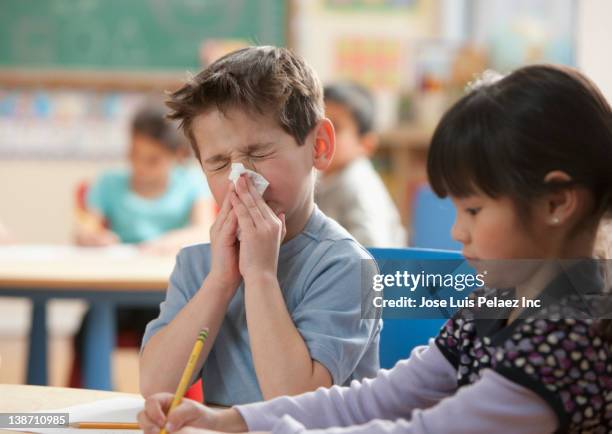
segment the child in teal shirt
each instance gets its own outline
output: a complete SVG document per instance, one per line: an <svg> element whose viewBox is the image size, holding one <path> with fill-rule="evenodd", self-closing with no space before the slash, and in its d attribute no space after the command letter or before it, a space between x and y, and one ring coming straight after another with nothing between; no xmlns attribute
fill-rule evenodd
<svg viewBox="0 0 612 434"><path fill-rule="evenodd" d="M76 239L77 244L88 246L105 246L121 243L137 244L143 252L159 254L174 254L184 245L208 240L208 232L214 216L210 191L205 179L200 172L179 164L188 149L183 136L174 124L165 119L165 108L155 105L138 110L132 122L131 143L129 153L130 169L115 170L102 174L89 190L86 199L86 217L79 222ZM141 340L147 323L157 316L159 310L155 308L124 308L117 309L117 329L123 333L130 331L136 342ZM87 314L75 340L75 366L79 366L84 328L88 326ZM70 386L80 386L78 369L73 369L70 382Z"/></svg>
<svg viewBox="0 0 612 434"><path fill-rule="evenodd" d="M185 244L208 240L208 230L212 222L213 215L209 189L203 176L196 171L177 164L187 149L184 139L174 125L165 120L164 108L153 107L138 111L132 123L132 134L129 154L130 168L105 173L93 184L88 193L86 202L89 221L94 220L95 224L80 224L77 233L77 244L89 246L103 246L121 242L137 244L145 249L163 253L175 253Z"/></svg>
<svg viewBox="0 0 612 434"><path fill-rule="evenodd" d="M98 211L109 222L111 231L115 234L120 242L140 244L166 237L174 231L183 230L191 225L198 226L199 222L192 222L192 215L197 213L201 203L210 195L202 176L188 167L176 166L168 173L167 190L156 198L149 198L141 196L134 191L131 186L131 173L127 170L110 171L102 175L92 187L87 196L87 209ZM199 238L206 235L205 226Z"/></svg>

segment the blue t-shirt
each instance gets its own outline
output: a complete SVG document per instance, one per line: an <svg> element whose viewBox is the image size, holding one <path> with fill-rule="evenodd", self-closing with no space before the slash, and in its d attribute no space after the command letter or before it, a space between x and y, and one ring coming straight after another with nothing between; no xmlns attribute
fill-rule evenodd
<svg viewBox="0 0 612 434"><path fill-rule="evenodd" d="M361 319L361 302L362 278L370 280L378 272L376 264L369 253L360 245L337 223L315 208L302 233L280 246L278 267L278 278L289 313L309 349L311 357L325 366L331 374L334 384L344 385L355 379L375 376L379 366L378 356L380 320ZM249 343L244 300L244 288L242 284L231 301L215 342L201 372L207 402L228 406L259 401L263 399L257 380ZM174 270L171 275L166 300L160 304L160 316L147 325L142 347L154 334L168 324L195 294L209 271L211 257L210 244L198 244L183 248L178 255Z"/></svg>
<svg viewBox="0 0 612 434"><path fill-rule="evenodd" d="M116 170L105 173L92 185L87 195L87 208L101 213L107 221L111 230L116 233L123 243L138 243L154 239L169 231L189 226L193 205L200 199L210 197L208 186L202 173L187 167L177 166L170 173L167 189L161 196L154 198L146 198L138 195L131 188L130 181L131 173L127 170Z"/></svg>

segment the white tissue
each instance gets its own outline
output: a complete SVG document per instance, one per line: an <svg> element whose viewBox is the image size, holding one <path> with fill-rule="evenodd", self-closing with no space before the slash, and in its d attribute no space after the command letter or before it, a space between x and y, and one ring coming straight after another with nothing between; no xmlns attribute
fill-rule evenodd
<svg viewBox="0 0 612 434"><path fill-rule="evenodd" d="M237 181L243 173L246 173L247 175L252 181L256 190L261 197L263 194L269 185L269 183L263 176L258 173L248 169L246 169L242 163L232 163L230 173L228 178L236 185ZM238 227L237 234L237 238L240 242L240 230Z"/></svg>
<svg viewBox="0 0 612 434"><path fill-rule="evenodd" d="M258 173L248 169L246 169L242 163L232 163L229 178L235 185L242 174L246 173L253 183L256 190L261 197L269 185L269 183L263 176Z"/></svg>

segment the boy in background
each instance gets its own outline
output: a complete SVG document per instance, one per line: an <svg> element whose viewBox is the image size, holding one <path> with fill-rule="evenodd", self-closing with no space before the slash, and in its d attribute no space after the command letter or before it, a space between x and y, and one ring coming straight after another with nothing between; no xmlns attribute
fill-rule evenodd
<svg viewBox="0 0 612 434"><path fill-rule="evenodd" d="M326 116L333 122L337 140L336 153L331 164L319 177L315 194L315 201L324 213L338 222L363 245L369 247L402 247L406 245L406 235L397 210L385 186L369 159L377 147L378 138L374 130L375 107L372 95L362 86L352 83L345 82L326 86L324 92Z"/></svg>

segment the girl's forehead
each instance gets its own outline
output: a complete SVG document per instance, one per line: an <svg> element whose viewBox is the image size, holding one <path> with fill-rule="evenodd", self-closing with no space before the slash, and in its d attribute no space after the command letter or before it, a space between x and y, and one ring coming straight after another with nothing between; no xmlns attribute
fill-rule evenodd
<svg viewBox="0 0 612 434"><path fill-rule="evenodd" d="M130 147L132 152L137 152L141 154L171 155L174 153L171 149L167 148L163 143L155 139L145 135L140 134L133 135Z"/></svg>
<svg viewBox="0 0 612 434"><path fill-rule="evenodd" d="M502 205L506 205L512 202L509 196L503 196L493 197L479 190L468 194L459 196L453 195L448 196L453 203L460 204L477 202L481 204Z"/></svg>
<svg viewBox="0 0 612 434"><path fill-rule="evenodd" d="M487 198L491 199L491 197L485 193L479 188L475 186L471 186L469 191L461 194L454 194L448 191L448 196L451 200L456 201L463 201L473 199L483 199Z"/></svg>

